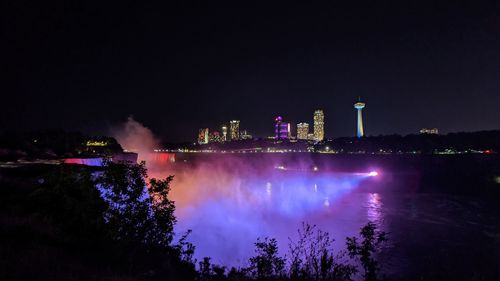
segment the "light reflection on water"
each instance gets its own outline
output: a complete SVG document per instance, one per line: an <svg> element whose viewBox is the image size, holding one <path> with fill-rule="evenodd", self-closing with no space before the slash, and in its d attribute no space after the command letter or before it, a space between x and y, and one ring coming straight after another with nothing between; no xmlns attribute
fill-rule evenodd
<svg viewBox="0 0 500 281"><path fill-rule="evenodd" d="M366 206L367 210L367 216L368 220L377 223L375 224L380 224L382 219L382 207L383 205L381 200L381 196L377 193L369 193L367 202Z"/></svg>

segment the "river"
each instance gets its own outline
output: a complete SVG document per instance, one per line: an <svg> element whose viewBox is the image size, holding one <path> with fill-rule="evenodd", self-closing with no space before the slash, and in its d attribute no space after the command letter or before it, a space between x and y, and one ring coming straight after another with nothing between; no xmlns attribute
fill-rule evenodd
<svg viewBox="0 0 500 281"><path fill-rule="evenodd" d="M294 240L303 223L314 225L334 237L333 252L345 250L345 237L358 235L359 229L369 221L375 222L379 229L388 233L390 237L378 257L384 274L390 277L423 276L438 278L442 276L485 276L492 279L499 276L500 260L500 184L495 183L495 177L500 175L498 158L479 156L394 156L316 155L298 153L294 154L264 154L242 155L206 154L178 154L174 164L150 166L152 176L175 175L171 196L176 203L178 222L176 230L180 233L188 229L192 230L189 240L196 246L196 258L211 257L213 262L227 266L246 266L248 260L254 253L254 243L259 236L277 238L281 254L287 254L290 239Z"/></svg>

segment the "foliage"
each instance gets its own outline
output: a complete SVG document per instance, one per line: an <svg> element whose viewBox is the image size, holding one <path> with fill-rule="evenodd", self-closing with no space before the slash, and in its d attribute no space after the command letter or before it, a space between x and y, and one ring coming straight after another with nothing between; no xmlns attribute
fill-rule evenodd
<svg viewBox="0 0 500 281"><path fill-rule="evenodd" d="M114 271L151 280L164 276L178 276L183 280L191 280L196 276L193 259L194 246L186 240L190 232L185 233L176 244L172 243L176 219L174 215L175 205L168 197L173 176L164 179L148 179L145 164L116 163L106 160L102 169L98 169L75 165L61 165L53 168L47 176L31 192L22 210L30 217L18 221L31 223L34 232L47 233L46 237L41 247L47 247L55 251L72 256L80 262L80 267L97 270ZM49 258L45 262L51 265L56 258ZM24 251L11 250L22 256Z"/></svg>
<svg viewBox="0 0 500 281"><path fill-rule="evenodd" d="M163 180L150 179L149 184L149 189L146 188L147 171L145 166L145 162L135 165L124 163L116 163L106 160L104 163L104 169L101 175L97 177L97 184L103 195L104 200L110 205L104 216L109 229L112 233L112 237L125 243L138 244L143 244L152 247L161 247L165 248L169 246L173 237L173 227L176 221L174 214L175 207L173 202L168 199L168 194L170 190L169 184L173 177L171 176Z"/></svg>
<svg viewBox="0 0 500 281"><path fill-rule="evenodd" d="M320 230L313 226L304 223L298 231L299 237L296 243L290 240L289 245L289 265L289 275L292 280L350 280L352 275L357 270L352 266L344 263L340 261L341 255L334 256L331 247L334 240L330 238L329 233Z"/></svg>
<svg viewBox="0 0 500 281"><path fill-rule="evenodd" d="M363 278L367 281L373 281L378 280L379 265L374 255L380 248L381 244L387 240L387 235L385 232L377 231L376 223L370 222L368 224L361 228L360 235L362 239L360 243L356 237L348 237L346 243L348 252L351 258L358 258L364 270Z"/></svg>
<svg viewBox="0 0 500 281"><path fill-rule="evenodd" d="M199 271L198 269L199 276L199 280L206 281L211 280L212 274L213 276L213 271L211 267L211 261L210 263L211 258L209 257L204 257L202 261L200 262L199 263Z"/></svg>
<svg viewBox="0 0 500 281"><path fill-rule="evenodd" d="M41 216L43 220L57 225L60 231L65 233L60 237L66 242L72 244L72 247L79 247L83 248L87 247L89 243L96 243L109 237L105 234L107 230L104 224L104 219L102 214L108 209L108 205L100 197L100 193L94 186L90 171L81 168L77 166L68 166L64 165L52 171L42 185L31 193L28 198L30 207L32 211Z"/></svg>
<svg viewBox="0 0 500 281"><path fill-rule="evenodd" d="M195 246L191 243L187 241L187 239L191 232L191 230L188 230L187 232L182 235L177 244L173 245L173 248L182 261L194 265L195 261L193 257L194 255L195 250Z"/></svg>
<svg viewBox="0 0 500 281"><path fill-rule="evenodd" d="M174 215L175 206L173 201L169 200L168 195L170 191L170 183L173 179L173 176L170 176L165 179L159 179L152 178L149 182L149 190L152 212L152 219L154 219L154 225L156 230L150 233L150 237L148 237L150 241L154 241L154 244L166 246L171 244L174 225L176 223L176 219ZM192 245L188 245L184 243L190 231L185 234L181 240L184 245L192 247Z"/></svg>
<svg viewBox="0 0 500 281"><path fill-rule="evenodd" d="M255 251L257 255L249 259L250 265L248 269L249 273L258 279L262 279L279 278L284 274L285 260L284 258L278 256L278 248L276 239L268 239L267 236L264 240L258 239L255 245Z"/></svg>
<svg viewBox="0 0 500 281"><path fill-rule="evenodd" d="M202 261L199 264L198 276L198 280L203 281L221 281L229 279L231 279L231 274L234 274L237 270L233 268L231 272L226 276L225 271L226 271L226 267L213 264L211 264L210 260L212 259L209 257L204 257ZM237 280L241 280L239 277Z"/></svg>

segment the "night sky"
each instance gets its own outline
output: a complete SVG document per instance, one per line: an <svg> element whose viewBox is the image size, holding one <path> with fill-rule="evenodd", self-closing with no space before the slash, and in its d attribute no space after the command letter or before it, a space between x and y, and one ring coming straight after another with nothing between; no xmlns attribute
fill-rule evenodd
<svg viewBox="0 0 500 281"><path fill-rule="evenodd" d="M273 117L281 114L287 121L312 123L313 109L320 108L325 110L326 137L354 136L356 116L353 104L360 95L366 102L365 129L367 135L416 133L421 127L437 127L442 132L470 131L500 129L500 2L448 1L334 1L329 5L292 5L289 1L277 4L236 1L232 5L191 4L155 6L142 3L92 4L88 2L4 1L1 10L1 92L0 129L30 130L44 128L60 128L102 134L131 115L168 141L194 140L200 127L217 127L232 119L240 119L242 128L257 136L273 135Z"/></svg>

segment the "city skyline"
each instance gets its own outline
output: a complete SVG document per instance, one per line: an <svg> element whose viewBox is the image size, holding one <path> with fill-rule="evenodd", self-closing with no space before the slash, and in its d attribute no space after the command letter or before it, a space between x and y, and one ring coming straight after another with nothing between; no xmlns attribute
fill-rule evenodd
<svg viewBox="0 0 500 281"><path fill-rule="evenodd" d="M274 130L272 135L262 136L255 136L255 138L263 138L279 140L305 140L319 142L327 139L324 129L325 127L325 120L324 111L320 109L315 109L313 115L312 121L313 127L312 126L313 131L309 134L309 124L305 122L293 123L284 119L281 115L274 118ZM230 139L227 138L227 126L225 125L219 126L222 130L222 134L217 130L206 128L200 128L198 132L197 139L197 144L206 144L210 142L222 142L249 139L253 138L246 129L244 130L240 128L240 120L232 120L229 122L230 126ZM358 114L358 136L359 138L359 112Z"/></svg>
<svg viewBox="0 0 500 281"><path fill-rule="evenodd" d="M250 135L247 129L240 129L240 120L233 120L229 121L230 127L230 138L227 138L227 125L220 126L221 132L207 128L200 128L198 132L197 141L198 144L205 144L217 142L235 141L249 139L262 139L289 140L304 140L318 142L325 140L330 140L334 138L329 138L324 134L325 120L324 111L320 109L314 110L312 121L312 133L309 129L309 122L292 123L284 119L281 115L276 117L273 124L274 128L273 133L264 136ZM357 101L353 104L356 111L355 137L360 138L365 136L365 131L362 111L366 107L366 103L359 97ZM439 134L439 129L434 127L423 127L417 132L413 132L413 134ZM353 137L351 136L343 136L346 137Z"/></svg>

